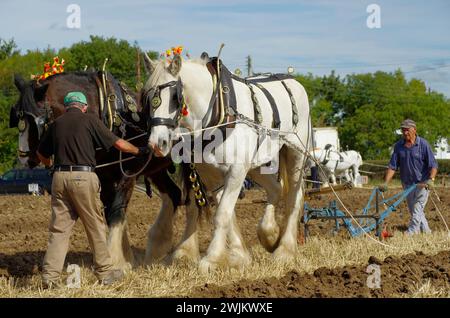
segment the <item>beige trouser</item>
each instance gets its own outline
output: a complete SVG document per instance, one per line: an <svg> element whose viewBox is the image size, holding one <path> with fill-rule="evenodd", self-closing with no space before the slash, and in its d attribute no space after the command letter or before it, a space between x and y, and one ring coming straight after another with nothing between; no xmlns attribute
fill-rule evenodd
<svg viewBox="0 0 450 318"><path fill-rule="evenodd" d="M71 172L55 172L53 177L52 188L52 215L49 228L50 236L49 234L48 248L43 261L43 271L42 278L49 280L57 280L63 268L66 255L68 250L71 231L79 216L85 228L90 246L93 252L94 268L96 275L99 279L104 279L113 268L111 257L107 248L106 225L101 201L100 200L100 187L98 178L96 174L92 172Z"/></svg>

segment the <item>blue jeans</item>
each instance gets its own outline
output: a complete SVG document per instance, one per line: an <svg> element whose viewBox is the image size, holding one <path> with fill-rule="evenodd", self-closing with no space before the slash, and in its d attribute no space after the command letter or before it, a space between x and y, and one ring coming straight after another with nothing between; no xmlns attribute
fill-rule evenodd
<svg viewBox="0 0 450 318"><path fill-rule="evenodd" d="M428 199L429 193L429 189L418 187L408 195L406 199L408 206L409 211L411 215L411 220L407 232L409 234L414 234L422 232L429 233L431 232L428 223L426 219L424 210Z"/></svg>

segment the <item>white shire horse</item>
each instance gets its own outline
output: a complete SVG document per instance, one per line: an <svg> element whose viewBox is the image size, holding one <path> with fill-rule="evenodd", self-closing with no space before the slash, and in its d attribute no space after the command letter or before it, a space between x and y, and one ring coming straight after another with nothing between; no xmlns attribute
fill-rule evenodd
<svg viewBox="0 0 450 318"><path fill-rule="evenodd" d="M336 185L336 175L342 174L347 181L351 181L355 187L359 186L358 179L359 181L359 168L362 164L362 158L359 152L352 150L342 152L338 152L332 145L328 145L323 149L319 148L315 148L312 153L314 157L320 164L325 173L327 181L330 177L333 185Z"/></svg>
<svg viewBox="0 0 450 318"><path fill-rule="evenodd" d="M206 254L200 261L199 268L201 272L207 272L219 266L241 267L251 262L251 257L245 246L236 223L235 206L242 185L247 174L266 189L268 204L257 231L261 243L277 260L284 261L292 259L297 249L297 233L300 210L303 202L303 191L302 168L305 162L304 154L309 147L311 126L310 122L308 98L303 86L294 79L285 75L276 77L262 77L244 80L233 76L223 66L217 65L217 59L210 60L205 53L200 60L183 60L179 54L171 60L152 61L149 57L145 57L146 65L150 72L150 77L144 88L144 95L151 114L149 145L153 148L155 155L178 157L182 149L182 157L187 160L194 159L196 170L207 193L215 197L217 204L214 235ZM274 217L275 207L283 193L286 197L286 210L283 227L279 228ZM182 135L183 141L176 143L181 135L176 128L191 132ZM205 142L198 147L194 146L199 140ZM193 137L194 149L191 149L191 133ZM203 128L208 128L202 134L198 131ZM225 126L216 127L222 123L229 123ZM275 174L279 169L279 177Z"/></svg>

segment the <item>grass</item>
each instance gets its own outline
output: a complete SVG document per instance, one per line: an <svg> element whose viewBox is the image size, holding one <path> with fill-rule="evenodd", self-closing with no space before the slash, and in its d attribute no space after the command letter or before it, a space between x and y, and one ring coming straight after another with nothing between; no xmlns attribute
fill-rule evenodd
<svg viewBox="0 0 450 318"><path fill-rule="evenodd" d="M444 288L437 288L432 285L430 280L425 280L424 282L415 284L413 289L410 295L411 298L450 298L450 286L448 285Z"/></svg>
<svg viewBox="0 0 450 318"><path fill-rule="evenodd" d="M428 254L434 254L450 248L450 240L447 233L439 232L429 234L410 236L405 236L398 232L388 241L389 246L380 245L378 241L371 240L366 237L354 239L335 239L312 237L306 245L301 245L295 258L291 263L283 264L276 263L267 252L258 245L251 250L254 262L246 268L239 269L219 270L207 275L201 275L194 264L182 263L170 266L156 265L147 268L141 267L127 273L123 281L112 286L105 287L98 284L91 270L85 267L81 267L81 288L63 288L55 290L42 290L40 277L36 275L22 278L14 278L0 277L0 297L40 297L65 298L94 297L98 298L109 297L187 297L193 289L206 283L211 284L223 285L242 280L257 280L268 277L282 277L287 271L294 270L303 273L311 273L316 269L324 266L330 268L340 267L346 265L366 264L370 256L374 256L382 260L388 256L399 256L418 251ZM449 289L435 289L429 281L417 283L409 297L449 297Z"/></svg>

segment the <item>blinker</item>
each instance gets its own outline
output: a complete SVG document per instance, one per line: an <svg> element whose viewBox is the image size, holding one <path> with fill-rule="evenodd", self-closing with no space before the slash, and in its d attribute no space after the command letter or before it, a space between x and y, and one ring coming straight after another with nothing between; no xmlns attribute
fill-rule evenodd
<svg viewBox="0 0 450 318"><path fill-rule="evenodd" d="M24 131L26 127L26 123L24 119L22 118L21 118L18 123L18 128L20 132L23 132Z"/></svg>

